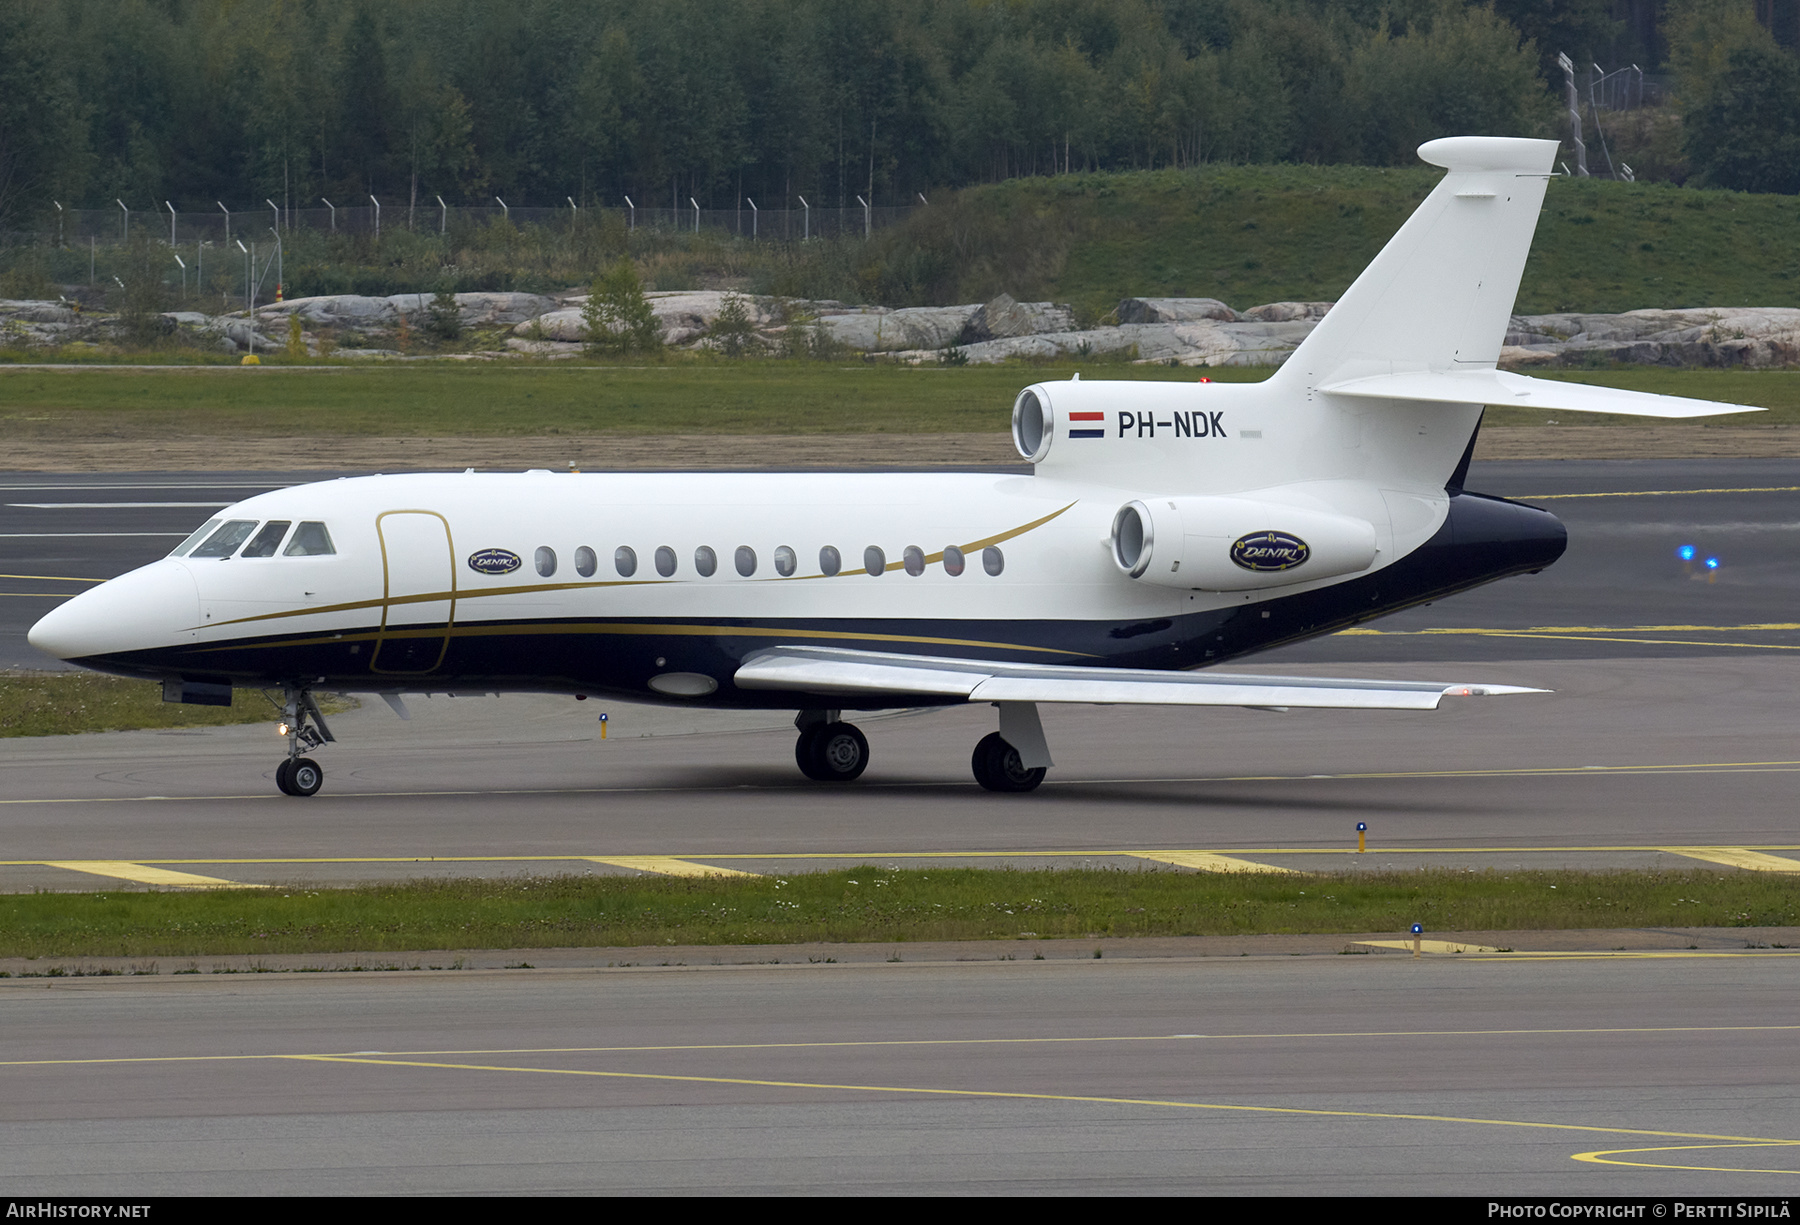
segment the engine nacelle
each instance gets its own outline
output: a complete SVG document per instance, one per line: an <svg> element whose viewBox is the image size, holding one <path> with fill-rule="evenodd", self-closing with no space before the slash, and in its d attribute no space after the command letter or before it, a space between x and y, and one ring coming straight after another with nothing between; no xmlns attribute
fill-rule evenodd
<svg viewBox="0 0 1800 1225"><path fill-rule="evenodd" d="M1186 590L1235 591L1275 588L1357 572L1371 566L1379 551L1376 527L1365 519L1248 496L1153 497L1127 503L1115 515L1111 538L1113 558L1122 571L1140 581Z"/></svg>

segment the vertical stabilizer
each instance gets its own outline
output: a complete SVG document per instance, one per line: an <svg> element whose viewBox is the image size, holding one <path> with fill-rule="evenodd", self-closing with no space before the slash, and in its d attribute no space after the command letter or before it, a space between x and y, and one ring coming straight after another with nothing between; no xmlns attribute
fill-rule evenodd
<svg viewBox="0 0 1800 1225"><path fill-rule="evenodd" d="M1420 158L1450 171L1271 380L1312 386L1349 379L1410 372L1492 369L1498 358L1558 145L1555 141L1496 137L1449 137L1422 144Z"/></svg>

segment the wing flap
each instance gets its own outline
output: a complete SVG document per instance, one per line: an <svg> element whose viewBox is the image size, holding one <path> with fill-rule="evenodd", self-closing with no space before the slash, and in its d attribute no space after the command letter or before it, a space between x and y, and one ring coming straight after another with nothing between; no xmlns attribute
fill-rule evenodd
<svg viewBox="0 0 1800 1225"><path fill-rule="evenodd" d="M1490 406L1506 406L1677 419L1736 413L1765 411L1757 407L1607 388L1584 384L1534 378L1498 370L1419 371L1353 379L1321 386L1319 390L1335 395Z"/></svg>
<svg viewBox="0 0 1800 1225"><path fill-rule="evenodd" d="M960 697L967 701L1422 710L1435 709L1444 696L1473 696L1544 691L1513 686L1100 668L1086 668L905 655L821 647L779 647L748 658L734 676L738 687L873 698Z"/></svg>

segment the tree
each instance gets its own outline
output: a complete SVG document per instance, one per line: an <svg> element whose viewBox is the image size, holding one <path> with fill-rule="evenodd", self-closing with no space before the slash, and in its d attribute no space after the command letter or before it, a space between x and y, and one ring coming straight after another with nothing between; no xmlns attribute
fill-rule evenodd
<svg viewBox="0 0 1800 1225"><path fill-rule="evenodd" d="M459 339L463 331L460 311L454 294L448 284L444 284L437 291L428 309L428 320L425 330L441 343L450 343Z"/></svg>
<svg viewBox="0 0 1800 1225"><path fill-rule="evenodd" d="M582 311L587 347L595 354L630 352L653 353L662 347L660 326L644 294L642 284L630 260L619 260L602 278L595 282Z"/></svg>
<svg viewBox="0 0 1800 1225"><path fill-rule="evenodd" d="M1750 45L1730 52L1726 71L1714 79L1708 92L1684 113L1686 153L1704 183L1744 191L1800 194L1800 62L1772 45Z"/></svg>

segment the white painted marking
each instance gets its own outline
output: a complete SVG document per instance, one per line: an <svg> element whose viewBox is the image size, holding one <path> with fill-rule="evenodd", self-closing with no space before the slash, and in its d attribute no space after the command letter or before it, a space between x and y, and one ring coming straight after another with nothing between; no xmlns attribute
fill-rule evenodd
<svg viewBox="0 0 1800 1225"><path fill-rule="evenodd" d="M57 510L74 509L139 509L162 508L201 508L214 509L226 507L234 503L215 501L151 501L133 502L120 501L112 502L6 503L9 508Z"/></svg>

